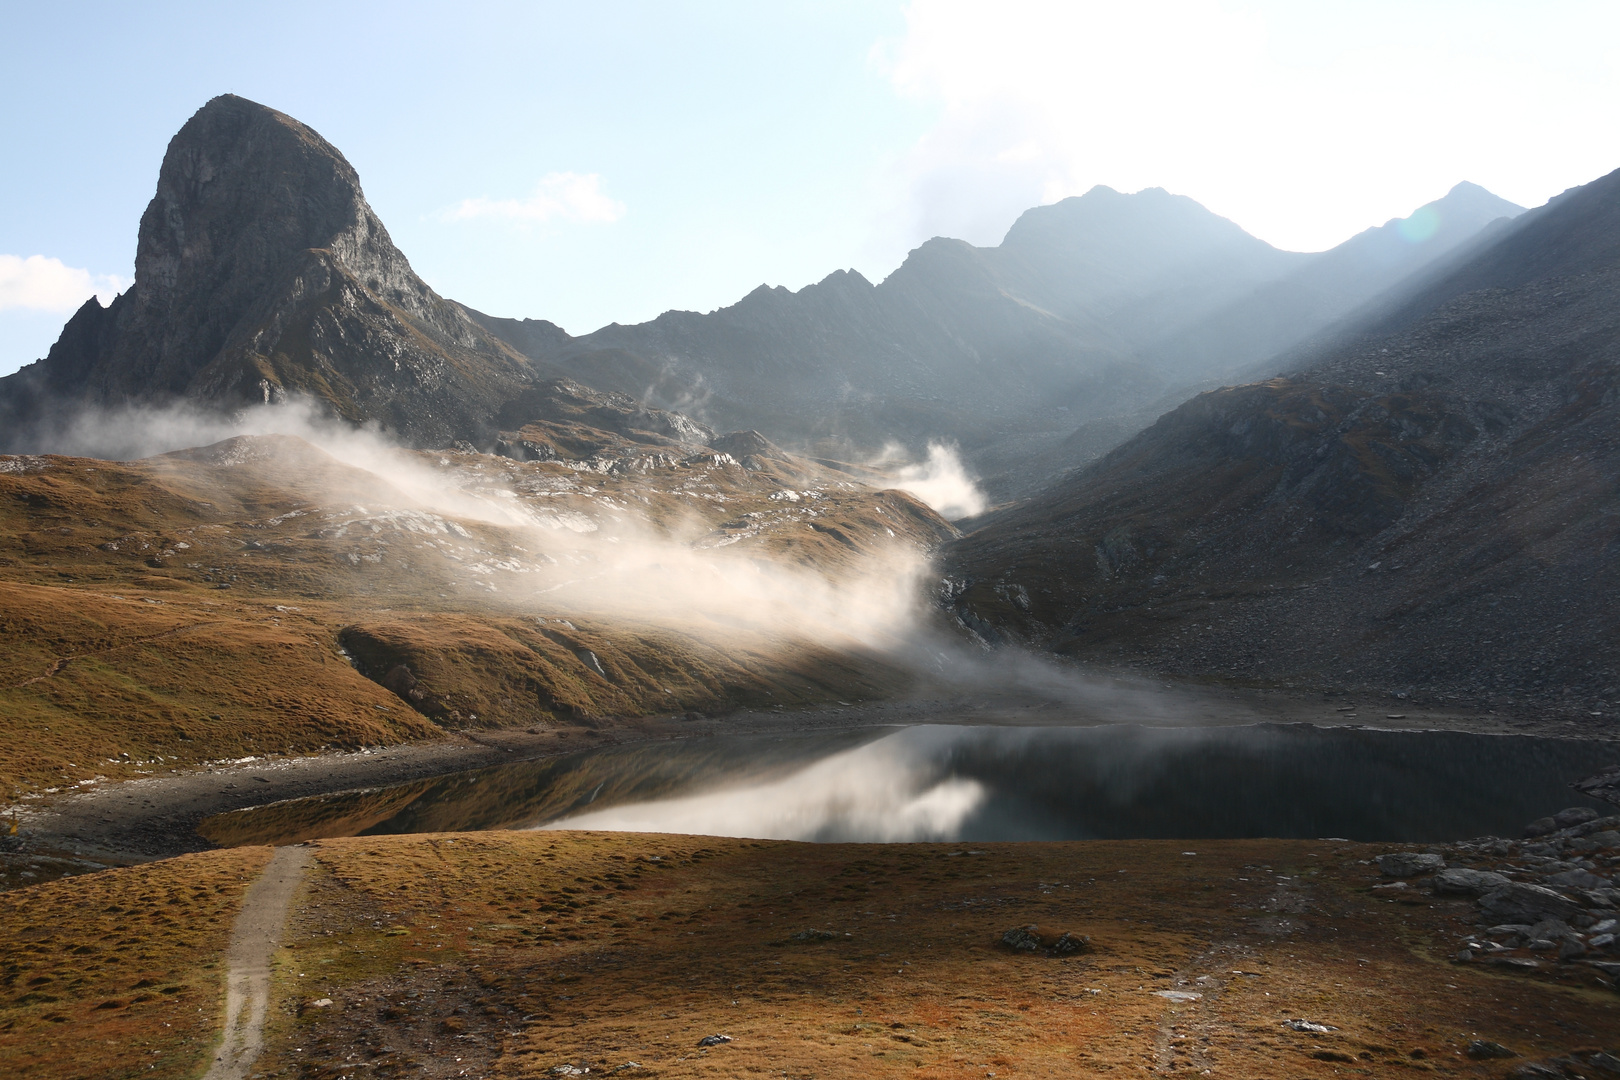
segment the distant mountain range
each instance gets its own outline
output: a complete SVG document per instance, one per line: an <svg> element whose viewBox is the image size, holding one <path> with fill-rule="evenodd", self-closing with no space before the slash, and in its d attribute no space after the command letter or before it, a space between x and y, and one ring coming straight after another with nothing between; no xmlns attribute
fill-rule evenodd
<svg viewBox="0 0 1620 1080"><path fill-rule="evenodd" d="M1386 691L1477 705L1532 703L1584 721L1620 710L1620 262L1620 171L1484 233L1334 340L1301 355L1289 375L1198 395L1093 464L988 520L947 554L954 608L962 622L989 640L1013 637L1079 656L1224 679Z"/></svg>
<svg viewBox="0 0 1620 1080"><path fill-rule="evenodd" d="M1397 694L1479 705L1528 703L1579 720L1620 710L1620 172L1525 212L1472 184L1319 255L1280 252L1188 199L1154 189L1127 196L1106 188L1025 212L995 249L936 237L878 285L844 270L799 291L763 287L716 313L678 312L573 338L548 321L494 318L440 297L416 276L364 199L355 173L337 150L296 120L233 95L212 99L173 138L139 231L135 285L106 308L89 299L44 360L0 381L0 450L42 450L85 409L175 405L226 412L297 395L419 447L452 446L611 472L633 462L727 453L766 482L824 470L881 487L882 474L842 464L891 442L955 441L1007 503L944 547L946 609L983 642L1021 641L1080 657L1211 679Z"/></svg>
<svg viewBox="0 0 1620 1080"><path fill-rule="evenodd" d="M1026 489L1128 436L1198 387L1296 346L1466 243L1492 222L1520 209L1467 183L1414 214L1314 256L1278 251L1188 199L1155 188L1129 196L1104 188L1024 213L996 249L938 237L924 244L880 285L844 270L797 292L762 286L733 306L708 314L670 312L637 327L613 325L575 339L547 321L493 318L441 297L417 277L363 197L357 175L338 150L295 119L228 94L210 101L174 136L138 236L135 285L107 308L87 300L44 360L0 381L6 449L37 449L53 423L83 407L184 402L225 410L300 393L350 421L378 423L412 445L493 447L527 423L535 387L561 379L693 418L689 431L755 429L779 443L825 455L859 457L889 443L956 442L1003 493Z"/></svg>
<svg viewBox="0 0 1620 1080"><path fill-rule="evenodd" d="M852 454L893 439L915 446L931 438L954 440L989 475L1013 473L1036 452L1049 452L1084 423L1104 419L1110 446L1188 396L1197 384L1225 378L1299 345L1463 245L1492 222L1522 212L1476 185L1463 184L1410 217L1368 230L1326 253L1307 255L1279 251L1191 200L1156 188L1126 196L1105 187L1024 213L996 249L936 237L912 252L903 265L877 286L848 270L796 292L762 286L733 306L708 314L669 312L646 324L610 327L573 339L549 323L477 317L488 329L538 363L556 365L581 380L699 415L718 426L748 426L831 454ZM1027 471L998 485L1008 491L1030 486ZM1085 459L1059 454L1047 467Z"/></svg>

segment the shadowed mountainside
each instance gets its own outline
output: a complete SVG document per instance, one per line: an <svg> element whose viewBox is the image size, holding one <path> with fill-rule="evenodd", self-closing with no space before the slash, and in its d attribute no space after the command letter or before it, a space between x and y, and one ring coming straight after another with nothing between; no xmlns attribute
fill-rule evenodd
<svg viewBox="0 0 1620 1080"><path fill-rule="evenodd" d="M949 551L954 607L964 623L987 638L1023 637L1069 654L1235 681L1294 682L1484 703L1532 703L1586 719L1609 712L1620 697L1620 520L1614 512L1620 485L1620 172L1568 192L1516 221L1464 264L1424 286L1380 321L1282 379L1206 392L1086 469L1071 475L1028 503L994 517Z"/></svg>
<svg viewBox="0 0 1620 1080"><path fill-rule="evenodd" d="M1287 276L1259 287L1240 300L1144 346L1166 372L1179 372L1188 379L1219 378L1286 352L1350 315L1400 282L1468 244L1494 222L1516 218L1524 209L1466 181L1455 186L1447 195L1416 210L1408 217L1366 230L1334 248L1311 257Z"/></svg>
<svg viewBox="0 0 1620 1080"><path fill-rule="evenodd" d="M1077 463L1059 444L1078 425L1100 420L1101 447L1111 446L1178 402L1181 388L1266 359L1318 332L1474 236L1491 221L1521 209L1465 183L1437 202L1316 256L1278 251L1189 199L1154 188L1128 196L1105 187L1024 213L996 249L936 237L915 250L895 273L876 286L854 271L840 271L797 292L762 286L736 304L708 314L671 311L646 324L609 327L575 339L545 321L475 317L518 350L598 386L610 386L703 416L717 426L751 427L840 454L875 448L888 439L954 438L999 491L1020 490L1031 482L1019 469L1033 450L1055 451L1052 468Z"/></svg>

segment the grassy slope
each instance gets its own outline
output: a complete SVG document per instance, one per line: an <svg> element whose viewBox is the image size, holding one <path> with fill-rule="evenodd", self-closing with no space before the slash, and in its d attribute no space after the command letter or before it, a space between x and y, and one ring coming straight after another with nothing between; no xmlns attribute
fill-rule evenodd
<svg viewBox="0 0 1620 1080"><path fill-rule="evenodd" d="M205 1069L223 1023L225 950L242 895L270 859L269 848L241 848L112 872L92 874L0 894L0 1074L20 1078L196 1077Z"/></svg>
<svg viewBox="0 0 1620 1080"><path fill-rule="evenodd" d="M1196 856L1171 842L945 845L817 845L626 834L482 833L321 840L277 969L267 1054L253 1070L266 1076L540 1076L567 1062L604 1072L634 1060L651 1076L737 1075L966 1077L1186 1070L1257 1078L1315 1076L1502 1075L1507 1066L1463 1057L1469 1039L1493 1039L1530 1058L1615 1043L1620 998L1575 965L1525 977L1447 963L1466 902L1397 904L1368 891L1377 871L1363 862L1381 849L1326 841L1200 841ZM125 870L29 889L30 905L52 904L57 950L104 937L104 915L74 902L76 888L116 889L162 868ZM86 1040L114 1037L123 1052L164 1034L157 1006L93 1008L114 990L90 985L51 1006L118 1029L85 1028ZM1094 951L1064 960L1013 954L995 944L1002 930L1028 922L1092 935ZM199 936L186 958L193 979L216 979L222 940ZM63 1044L36 1076L122 1075L80 1070L79 1046ZM254 849L190 857L182 865L200 879L235 860L264 858ZM176 922L216 911L212 893L183 889L169 913ZM1338 1028L1323 1036L1289 1030L1283 1021L1302 1017ZM705 1052L696 1040L718 1032L736 1041ZM1155 995L1170 988L1204 995L1182 1004ZM793 941L795 932L831 930L831 941ZM19 1011L17 984L2 1016Z"/></svg>
<svg viewBox="0 0 1620 1080"><path fill-rule="evenodd" d="M126 464L67 458L0 458L0 736L0 792L12 795L229 757L432 738L449 728L545 725L559 719L608 724L613 717L874 695L904 684L904 675L874 657L779 636L753 634L738 644L681 624L585 615L539 596L544 575L565 576L578 559L532 551L535 535L428 513L374 474L351 468L296 440L267 438ZM951 530L910 497L842 481L833 473L752 472L714 458L618 475L580 474L564 465L455 454L423 454L413 459L452 487L512 491L545 510L674 534L715 561L757 559L832 576L863 570L895 549L923 550ZM794 479L820 492L795 504L769 497Z"/></svg>

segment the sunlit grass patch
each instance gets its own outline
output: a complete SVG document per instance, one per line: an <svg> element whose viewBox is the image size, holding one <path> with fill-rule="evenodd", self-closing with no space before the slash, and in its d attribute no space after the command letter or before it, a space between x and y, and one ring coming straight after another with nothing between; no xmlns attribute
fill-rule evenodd
<svg viewBox="0 0 1620 1080"><path fill-rule="evenodd" d="M96 1077L197 1075L211 1053L222 1022L225 950L242 896L270 858L270 848L245 848L187 856L151 865L91 874L0 894L0 1075L85 1080Z"/></svg>

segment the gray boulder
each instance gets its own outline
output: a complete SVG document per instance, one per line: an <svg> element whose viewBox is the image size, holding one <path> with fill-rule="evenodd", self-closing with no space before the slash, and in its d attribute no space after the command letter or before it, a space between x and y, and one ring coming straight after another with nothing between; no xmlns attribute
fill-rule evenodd
<svg viewBox="0 0 1620 1080"><path fill-rule="evenodd" d="M1038 927L1030 926L1026 927L1015 927L1004 932L1001 940L1003 945L1015 951L1032 953L1040 951L1043 946Z"/></svg>
<svg viewBox="0 0 1620 1080"><path fill-rule="evenodd" d="M1429 853L1405 852L1398 852L1377 856L1376 861L1385 876L1396 878L1407 878L1443 870L1446 864L1441 856Z"/></svg>
<svg viewBox="0 0 1620 1080"><path fill-rule="evenodd" d="M1500 873L1460 868L1451 868L1439 872L1434 879L1434 891L1438 894L1477 896L1511 884L1511 880Z"/></svg>
<svg viewBox="0 0 1620 1080"><path fill-rule="evenodd" d="M1583 837L1608 830L1610 831L1620 829L1620 814L1596 818L1572 827L1568 831L1572 836Z"/></svg>
<svg viewBox="0 0 1620 1080"><path fill-rule="evenodd" d="M1582 909L1576 902L1553 890L1539 885L1515 882L1484 894L1478 902L1486 917L1498 923L1524 923L1535 924L1549 917L1566 920L1579 914Z"/></svg>
<svg viewBox="0 0 1620 1080"><path fill-rule="evenodd" d="M1522 833L1524 838L1533 838L1543 836L1556 831L1559 827L1552 816L1537 819L1526 825Z"/></svg>
<svg viewBox="0 0 1620 1080"><path fill-rule="evenodd" d="M1468 1057L1476 1060L1512 1058L1518 1056L1515 1052L1495 1042L1487 1040L1475 1039L1469 1043L1466 1052Z"/></svg>
<svg viewBox="0 0 1620 1080"><path fill-rule="evenodd" d="M1593 889L1610 887L1611 882L1607 879L1583 869L1575 869L1551 875L1544 880L1552 887L1564 888Z"/></svg>
<svg viewBox="0 0 1620 1080"><path fill-rule="evenodd" d="M1584 852L1613 848L1620 848L1620 831L1608 829L1587 834L1571 843L1571 849Z"/></svg>
<svg viewBox="0 0 1620 1080"><path fill-rule="evenodd" d="M1587 823L1597 819L1600 815L1597 811L1589 807L1572 807L1560 811L1553 816L1553 820L1558 828L1562 829Z"/></svg>
<svg viewBox="0 0 1620 1080"><path fill-rule="evenodd" d="M1560 940L1574 935L1574 929L1561 919L1549 918L1540 921L1527 932L1527 936L1534 939Z"/></svg>

